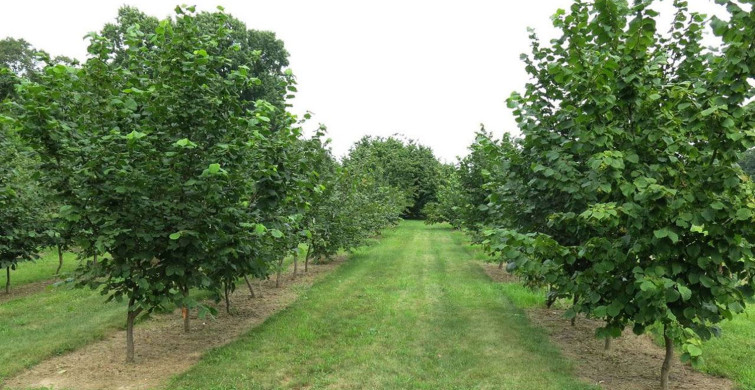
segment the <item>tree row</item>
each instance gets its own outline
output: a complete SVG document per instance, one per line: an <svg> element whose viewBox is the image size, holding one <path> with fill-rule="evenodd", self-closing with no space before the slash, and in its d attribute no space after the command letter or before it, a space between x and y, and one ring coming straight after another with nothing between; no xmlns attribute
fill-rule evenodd
<svg viewBox="0 0 755 390"><path fill-rule="evenodd" d="M523 92L513 94L509 100L522 137L496 139L483 130L438 193L438 200L426 208L431 221L446 221L471 233L491 255L529 285L546 287L548 305L561 298L568 303L567 319L582 314L605 322L596 334L608 343L627 327L639 334L655 326L665 340L666 356L661 369L661 388L668 389L668 374L675 344L681 348L681 359L695 366L702 364L702 341L720 333L717 324L743 311L755 292L755 229L755 186L738 162L755 141L755 12L752 1L715 1L728 11L728 19L711 18L688 10L686 1L676 0L670 31L661 30L655 1L575 1L569 10L558 10L552 22L562 35L544 44L532 33L531 55L522 55L530 80ZM707 49L702 41L709 27L721 44Z"/></svg>

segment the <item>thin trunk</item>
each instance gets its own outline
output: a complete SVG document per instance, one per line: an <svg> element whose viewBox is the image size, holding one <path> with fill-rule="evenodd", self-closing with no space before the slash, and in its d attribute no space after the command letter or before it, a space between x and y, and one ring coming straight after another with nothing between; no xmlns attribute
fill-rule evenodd
<svg viewBox="0 0 755 390"><path fill-rule="evenodd" d="M251 283L247 276L245 275L244 274L244 279L249 289L251 298L255 298L255 294Z"/></svg>
<svg viewBox="0 0 755 390"><path fill-rule="evenodd" d="M573 316L570 322L571 324L571 326L575 326L576 318L576 312L574 318ZM576 305L577 301L578 301L578 297L575 295L573 298L573 306Z"/></svg>
<svg viewBox="0 0 755 390"><path fill-rule="evenodd" d="M666 325L664 325L664 331L665 353L665 358L662 365L661 374L661 390L669 390L669 374L673 357L673 342L671 338L668 334L668 330Z"/></svg>
<svg viewBox="0 0 755 390"><path fill-rule="evenodd" d="M310 242L307 248L307 250L305 256L305 272L308 272L308 267L310 251L312 247L312 243Z"/></svg>
<svg viewBox="0 0 755 390"><path fill-rule="evenodd" d="M283 263L284 258L281 258L278 263L278 265L276 275L276 288L280 287L280 277L282 269Z"/></svg>
<svg viewBox="0 0 755 390"><path fill-rule="evenodd" d="M5 293L8 294L9 294L10 282L10 266L6 267L6 278Z"/></svg>
<svg viewBox="0 0 755 390"><path fill-rule="evenodd" d="M96 251L93 256L93 264L95 267L98 263L98 255Z"/></svg>
<svg viewBox="0 0 755 390"><path fill-rule="evenodd" d="M499 262L498 269L502 269L503 267L504 261L502 260Z"/></svg>
<svg viewBox="0 0 755 390"><path fill-rule="evenodd" d="M185 303L182 309L183 325L184 333L189 333L190 331L190 325L189 310ZM183 293L185 300L188 296L188 290L187 288L183 288Z"/></svg>
<svg viewBox="0 0 755 390"><path fill-rule="evenodd" d="M294 266L293 275L293 279L295 279L297 274L298 264L298 249L295 253L294 251L293 260Z"/></svg>
<svg viewBox="0 0 755 390"><path fill-rule="evenodd" d="M57 245L58 256L59 262L57 269L56 268L55 274L56 276L59 275L63 265L63 256L62 247L61 245Z"/></svg>
<svg viewBox="0 0 755 390"><path fill-rule="evenodd" d="M612 337L609 336L605 338L604 349L604 351L609 351L611 347L611 345Z"/></svg>
<svg viewBox="0 0 755 390"><path fill-rule="evenodd" d="M141 311L141 309L134 310L130 310L134 303L134 299L132 298L129 303L129 309L127 313L127 322L126 345L126 363L134 363L134 338L133 334L134 322L136 318Z"/></svg>
<svg viewBox="0 0 755 390"><path fill-rule="evenodd" d="M229 293L230 287L229 289L229 285L226 281L225 286L225 299L226 311L230 316L230 306Z"/></svg>

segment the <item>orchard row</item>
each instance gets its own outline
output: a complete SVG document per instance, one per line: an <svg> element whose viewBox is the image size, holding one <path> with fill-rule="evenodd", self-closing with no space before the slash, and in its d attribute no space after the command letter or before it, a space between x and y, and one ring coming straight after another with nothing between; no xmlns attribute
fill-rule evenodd
<svg viewBox="0 0 755 390"><path fill-rule="evenodd" d="M578 313L606 321L596 336L611 340L628 327L638 334L653 326L661 328L667 353L661 372L661 386L666 389L674 344L681 346L681 360L702 364L702 341L719 333L718 323L743 311L755 292L755 228L755 186L738 162L755 141L755 10L752 1L716 1L729 11L726 20L690 12L685 1L677 0L670 32L660 30L655 2L575 1L569 11L559 10L552 19L561 36L544 45L532 34L532 54L523 57L531 80L523 93L514 93L509 100L522 136L497 140L483 130L427 210L431 221L445 221L468 230L499 261L530 285L546 287L548 305L560 298L571 304L565 315L573 319ZM709 26L721 45L706 49L702 37Z"/></svg>
<svg viewBox="0 0 755 390"><path fill-rule="evenodd" d="M75 283L97 289L110 300L127 301L127 361L134 360L133 325L138 315L174 305L187 309L212 310L191 298L190 289L208 290L218 299L230 292L240 278L264 278L281 269L283 257L304 255L305 267L311 258L329 258L341 250L354 248L417 207L418 185L391 181L379 149L401 154L407 159L424 158L432 169L439 165L428 149L393 139L364 138L342 162L332 156L322 127L310 138L302 136L304 122L287 112L287 101L296 90L283 44L273 33L253 30L224 12L196 12L193 7L177 7L174 19L157 20L129 7L120 10L117 22L89 35L88 59L82 63L63 58L52 59L20 40L4 40L5 53L17 53L0 74L0 127L0 221L0 264L8 274L48 246L77 251L82 259ZM307 243L305 255L299 253L301 243ZM187 332L189 316L184 315Z"/></svg>

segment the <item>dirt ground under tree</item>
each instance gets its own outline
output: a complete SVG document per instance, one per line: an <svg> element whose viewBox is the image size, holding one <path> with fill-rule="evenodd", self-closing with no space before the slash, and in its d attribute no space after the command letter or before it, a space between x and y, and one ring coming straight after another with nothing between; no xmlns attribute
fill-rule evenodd
<svg viewBox="0 0 755 390"><path fill-rule="evenodd" d="M553 343L557 345L563 354L575 363L575 374L586 382L611 390L654 390L659 387L660 369L665 353L663 348L655 344L648 335L635 335L628 328L620 338L612 340L609 351L604 351L604 340L595 338L595 329L602 325L599 321L578 317L574 326L570 326L570 321L564 317L564 310L548 309L544 307L527 310L528 317L533 324L545 329ZM678 390L720 390L735 389L734 384L730 380L701 373L681 363L677 356L673 361L670 376L670 388ZM482 264L483 269L493 281L505 283L517 282L517 278L508 273L494 264Z"/></svg>

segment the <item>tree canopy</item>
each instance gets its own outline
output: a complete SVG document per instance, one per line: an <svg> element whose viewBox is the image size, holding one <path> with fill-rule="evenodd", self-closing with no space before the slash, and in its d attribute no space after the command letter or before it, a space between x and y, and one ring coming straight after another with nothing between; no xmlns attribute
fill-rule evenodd
<svg viewBox="0 0 755 390"><path fill-rule="evenodd" d="M354 167L376 173L384 183L406 193L411 201L403 216L414 219L425 218L422 211L426 204L436 200L439 183L441 164L435 157L431 149L412 140L405 142L398 138L392 137L388 138L365 136L353 146L344 162L346 169Z"/></svg>
<svg viewBox="0 0 755 390"><path fill-rule="evenodd" d="M498 151L485 158L493 167L483 184L471 184L487 194L483 202L472 191L462 201L485 212L484 243L492 255L509 262L508 268L531 284L548 286L548 301L567 297L574 303L567 313L568 318L580 313L606 321L598 333L599 337L618 337L627 325L639 334L655 323L661 326L668 350L661 377L664 388L668 385L668 369L674 342L682 345L682 360L702 363L701 341L718 333L717 323L741 312L755 291L752 224L755 213L753 183L737 164L744 152L755 144L755 111L749 102L755 94L752 81L755 69L755 12L733 1L717 1L729 10L729 21L688 11L686 1L674 1L676 10L670 33L658 32L654 2L575 1L569 10L558 10L552 21L562 36L543 45L532 32L532 53L522 58L532 81L509 99L523 138L495 145L481 140ZM700 43L708 20L723 46L709 50ZM470 169L464 168L456 176L465 177Z"/></svg>

